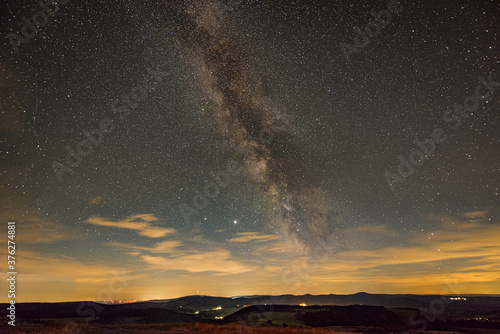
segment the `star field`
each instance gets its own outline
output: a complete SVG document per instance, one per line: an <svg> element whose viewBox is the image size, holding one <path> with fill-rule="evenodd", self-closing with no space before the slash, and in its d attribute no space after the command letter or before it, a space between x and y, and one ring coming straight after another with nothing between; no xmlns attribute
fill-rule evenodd
<svg viewBox="0 0 500 334"><path fill-rule="evenodd" d="M30 1L6 1L2 5L1 84L1 197L3 222L17 221L21 262L26 274L24 302L91 299L113 270L126 270L130 284L118 297L134 299L169 298L197 292L225 296L270 293L280 288L283 293L438 292L445 279L457 278L472 293L499 293L498 241L500 197L499 50L498 35L499 3L485 0L469 3L420 1L415 2L247 1L188 0L102 3L63 1L35 32L22 26L48 10ZM408 176L398 170L400 156L406 158L438 127L448 137ZM320 239L329 251L299 284L283 283L282 272L298 267L297 261L313 257ZM453 130L444 113L463 103L479 84L484 100ZM380 11L400 8L366 45L357 37ZM387 170L403 181L388 182ZM49 281L58 283L60 290L36 288L50 286ZM348 58L341 44L351 46Z"/></svg>

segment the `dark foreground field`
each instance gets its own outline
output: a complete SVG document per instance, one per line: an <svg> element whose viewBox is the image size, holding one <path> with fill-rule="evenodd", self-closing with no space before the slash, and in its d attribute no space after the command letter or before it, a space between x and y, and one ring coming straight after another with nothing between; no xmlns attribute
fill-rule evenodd
<svg viewBox="0 0 500 334"><path fill-rule="evenodd" d="M390 331L380 328L364 326L346 327L339 326L317 329L319 328L270 327L266 326L258 327L250 327L233 324L229 325L205 324L196 323L192 324L148 324L96 325L83 323L73 330L69 331L65 328L65 324L61 322L49 322L42 324L22 324L23 328L11 329L0 327L1 333L15 333L22 334L29 333L33 334L42 333L54 334L65 333L84 333L95 334L99 333L110 334L118 333L139 334L147 333L152 334L158 333L167 334L269 334L347 334L360 333L373 334L380 333L415 334L425 333L426 334L461 334L465 333L476 334L499 334L500 330L485 330L445 331L436 331L432 330L423 332L416 330L397 332Z"/></svg>
<svg viewBox="0 0 500 334"><path fill-rule="evenodd" d="M319 334L342 333L353 333L353 330L345 331L339 328L335 330L308 328L300 328L258 327L250 327L232 324L228 325L205 324L196 323L192 324L140 324L102 325L98 326L90 324L80 324L72 333L108 333L108 334L115 333L150 333L148 334L156 333L173 334L173 333L196 334L206 333L208 334L243 333L266 334L283 334L287 333L296 334ZM56 322L40 325L29 325L22 329L14 330L10 332L17 333L71 333L70 331L65 330L65 324Z"/></svg>

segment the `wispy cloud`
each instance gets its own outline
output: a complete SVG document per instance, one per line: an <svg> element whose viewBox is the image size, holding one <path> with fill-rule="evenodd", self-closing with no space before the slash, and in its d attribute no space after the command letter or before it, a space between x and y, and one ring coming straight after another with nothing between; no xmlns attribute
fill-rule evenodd
<svg viewBox="0 0 500 334"><path fill-rule="evenodd" d="M244 265L233 259L230 252L226 250L221 249L209 252L200 252L177 257L165 257L144 255L140 257L144 262L157 269L168 270L182 270L194 273L207 272L215 272L223 275L234 274L238 274L253 270L253 268Z"/></svg>
<svg viewBox="0 0 500 334"><path fill-rule="evenodd" d="M474 219L475 218L481 218L485 217L488 213L488 211L469 211L471 212L466 212L462 215L466 218Z"/></svg>
<svg viewBox="0 0 500 334"><path fill-rule="evenodd" d="M345 234L356 233L364 233L382 235L389 235L390 233L388 229L383 225L365 225L357 227L356 227L345 230Z"/></svg>
<svg viewBox="0 0 500 334"><path fill-rule="evenodd" d="M127 249L131 251L134 256L141 253L137 251L145 251L153 253L174 253L174 252L178 253L178 247L184 244L180 241L176 240L166 240L168 241L157 242L154 246L150 247L138 246L131 244L115 242L108 244L114 247Z"/></svg>
<svg viewBox="0 0 500 334"><path fill-rule="evenodd" d="M237 234L237 237L230 239L226 240L229 242L236 242L243 243L255 241L256 242L262 242L271 241L279 238L275 235L261 235L257 232L243 232Z"/></svg>
<svg viewBox="0 0 500 334"><path fill-rule="evenodd" d="M170 298L173 290L177 296L193 293L197 290L210 294L231 295L262 293L351 293L362 291L385 293L441 293L449 281L456 281L456 293L499 293L500 271L500 245L498 241L500 226L491 222L487 213L465 215L425 216L434 220L434 231L414 232L411 244L400 244L376 242L372 248L360 247L349 249L334 249L333 255L314 259L295 256L293 246L274 235L268 235L251 232L239 233L227 242L194 238L188 234L175 234L176 240L170 239L173 230L152 225L158 220L152 215L136 215L117 221L93 216L89 222L95 225L124 228L157 237L166 236L171 240L159 239L140 239L136 243L106 242L118 255L125 255L122 265L127 271L127 287L115 295L125 298ZM107 287L114 277L114 272L123 270L103 260L97 262L76 257L36 252L25 249L19 251L19 262L22 266L23 293L31 301L95 299L97 292ZM369 226L350 229L349 234L361 239L392 237L393 231L385 226ZM50 237L59 227L56 223L34 220L24 227L31 226L49 240L56 241L63 237ZM42 242L27 230L19 234L19 238L34 238L38 242ZM159 291L158 286L168 281L169 292ZM5 249L0 251L0 256L7 256ZM134 271L129 268L140 268L140 273ZM223 249L229 245L233 251Z"/></svg>
<svg viewBox="0 0 500 334"><path fill-rule="evenodd" d="M155 226L150 223L159 220L154 215L150 214L140 214L136 215L130 216L122 220L118 221L114 221L106 218L95 216L88 219L87 222L94 225L128 229L137 231L139 235L145 236L151 238L160 238L165 236L176 232L176 230L172 228L166 228Z"/></svg>
<svg viewBox="0 0 500 334"><path fill-rule="evenodd" d="M99 291L104 288L108 288L108 283L116 281L118 275L122 281L124 279L132 281L136 279L135 275L131 271L119 266L112 266L92 261L87 261L73 257L63 255L47 254L40 254L36 252L25 250L16 250L16 261L22 271L18 274L20 282L23 282L22 290L16 300L25 302L46 301L96 300ZM1 250L0 255L3 257L7 255L5 250Z"/></svg>
<svg viewBox="0 0 500 334"><path fill-rule="evenodd" d="M77 237L69 233L66 226L57 222L45 219L45 218L35 215L29 215L19 210L5 210L0 216L0 220L5 222L8 221L12 221L16 222L16 241L25 244L30 244L51 243L62 240L76 239Z"/></svg>
<svg viewBox="0 0 500 334"><path fill-rule="evenodd" d="M416 236L416 246L410 247L385 247L374 250L359 250L338 253L332 261L323 261L310 276L317 282L342 283L357 282L357 284L376 284L380 287L399 287L407 291L413 289L426 293L430 292L429 288L442 286L446 280L457 279L460 283L465 285L470 284L474 285L486 283L494 284L500 280L500 245L497 238L500 233L500 226L472 223L454 223L455 228L437 229L432 233ZM291 263L290 267L296 267L299 265Z"/></svg>

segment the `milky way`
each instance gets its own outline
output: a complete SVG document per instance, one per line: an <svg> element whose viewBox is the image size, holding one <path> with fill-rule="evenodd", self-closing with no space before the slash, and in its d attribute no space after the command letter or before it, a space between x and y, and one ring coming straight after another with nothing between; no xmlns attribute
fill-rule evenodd
<svg viewBox="0 0 500 334"><path fill-rule="evenodd" d="M214 105L211 109L223 135L245 167L246 175L252 180L259 183L260 187L272 204L271 211L286 240L296 242L299 251L309 251L319 238L326 239L327 230L331 230L337 218L325 196L321 194L318 183L312 176L313 167L294 142L294 125L290 118L267 98L261 83L245 51L246 46L243 40L237 38L221 4L213 1L194 1L168 5L168 14L175 22L177 35L191 51L192 62L197 64L201 73L202 86L205 94L209 96Z"/></svg>
<svg viewBox="0 0 500 334"><path fill-rule="evenodd" d="M16 263L22 288L16 302L50 302L96 300L117 273L126 273L127 287L112 293L115 300L171 299L185 295L237 296L295 294L407 293L424 294L441 292L450 280L461 294L500 294L498 258L500 227L500 145L499 0L464 1L399 1L403 11L384 24L388 2L358 1L195 0L95 1L61 1L56 14L51 1L2 1L0 132L0 214L5 232L9 221L16 224ZM401 157L407 158L440 127L447 137L393 193L384 175L387 170L397 172ZM69 147L84 158L59 180L52 162L66 163ZM465 117L458 105L468 110L481 76L490 82L478 91L486 99ZM341 45L354 45L365 32L371 41L350 55L350 65ZM450 130L442 116L463 118L460 128ZM115 130L105 133L100 121L110 119ZM143 80L149 82L147 97L140 97ZM19 45L11 38L14 34L23 38ZM0 302L10 302L7 293Z"/></svg>

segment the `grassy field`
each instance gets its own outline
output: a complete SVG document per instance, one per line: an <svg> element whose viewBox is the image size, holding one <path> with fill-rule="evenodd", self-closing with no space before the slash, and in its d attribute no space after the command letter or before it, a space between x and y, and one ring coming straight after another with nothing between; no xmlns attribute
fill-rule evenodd
<svg viewBox="0 0 500 334"><path fill-rule="evenodd" d="M274 325L281 326L286 323L288 326L305 326L304 322L296 319L294 313L286 312L268 312L259 314L252 320L251 325L255 326L270 325L268 324Z"/></svg>
<svg viewBox="0 0 500 334"><path fill-rule="evenodd" d="M122 333L131 334L216 334L322 334L346 334L363 333L368 334L383 333L387 334L392 332L383 331L379 329L367 327L331 327L327 329L302 328L290 327L285 328L265 326L257 327L249 327L237 325L226 325L204 324L197 323L193 324L130 324L103 326L90 325L85 323L79 325L77 331L65 331L63 322L51 322L43 325L21 325L22 329L17 325L15 329L3 327L0 327L0 333L35 334L57 334L82 333L95 334L99 333L108 334ZM426 331L425 334L462 334L464 333L437 331ZM472 331L468 333L481 334L489 334L500 333L500 331ZM421 334L416 331L411 330L409 334Z"/></svg>
<svg viewBox="0 0 500 334"><path fill-rule="evenodd" d="M243 326L235 324L224 325L206 324L194 323L196 324L125 324L117 325L99 326L83 323L79 325L76 331L69 331L65 330L65 322L59 321L53 321L38 325L22 325L12 330L5 331L5 328L0 328L1 333L14 333L23 334L28 333L32 334L45 333L51 334L68 333L87 333L91 334L104 333L108 334L119 333L137 334L141 333L154 334L152 333L175 334L230 334L234 333L243 334L326 334L337 333L341 334L350 333L354 331L346 331L315 329L311 328L277 327L267 326L253 327Z"/></svg>

